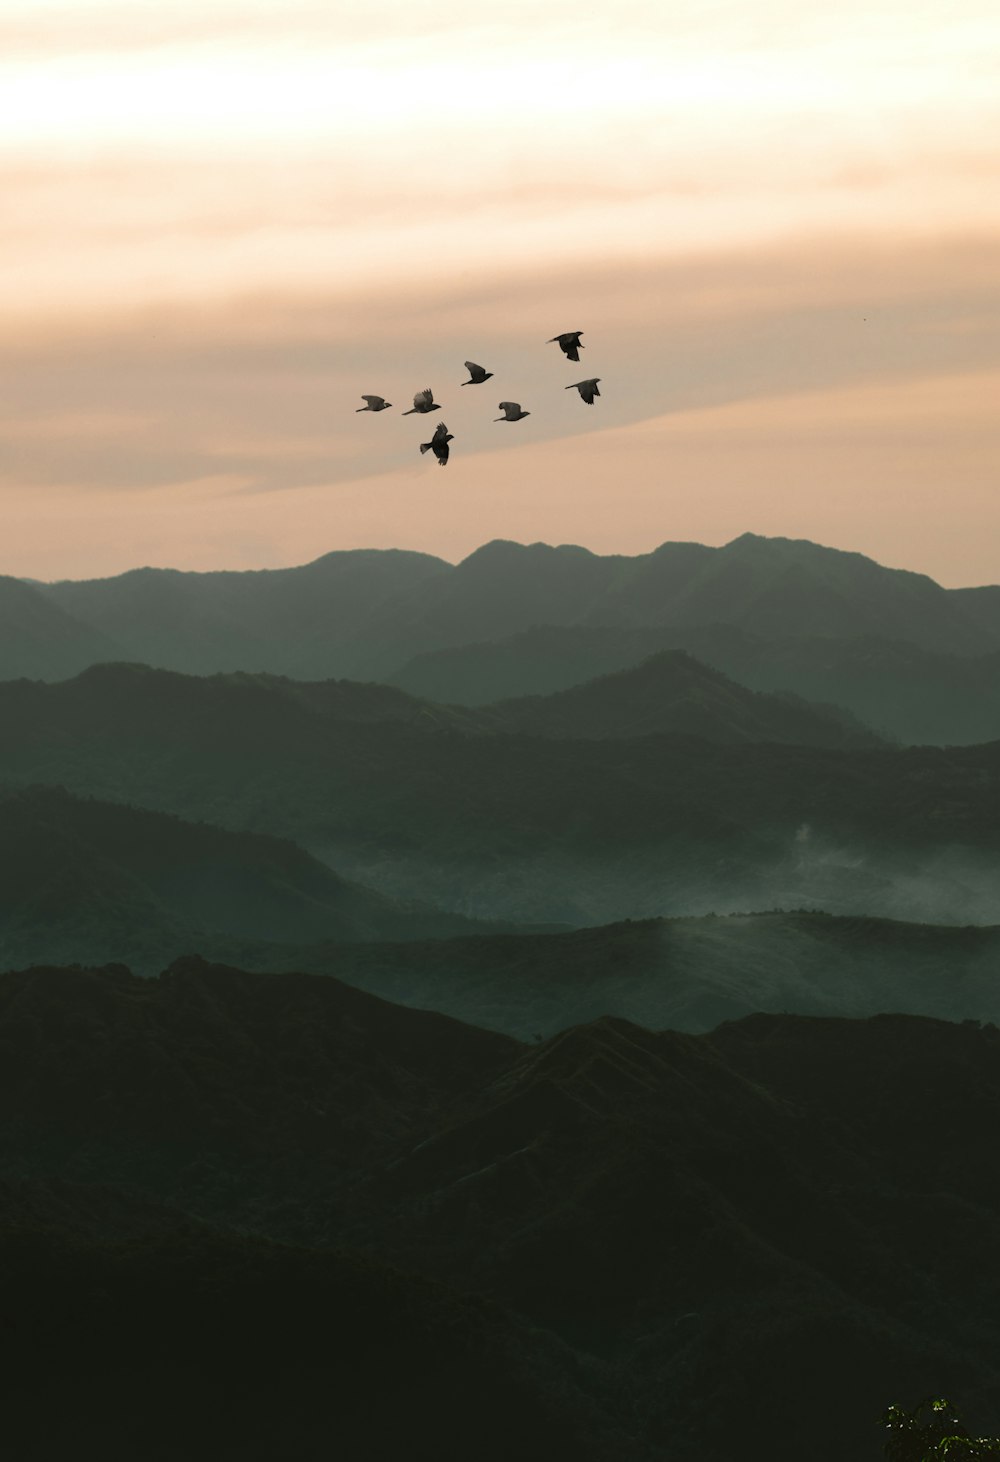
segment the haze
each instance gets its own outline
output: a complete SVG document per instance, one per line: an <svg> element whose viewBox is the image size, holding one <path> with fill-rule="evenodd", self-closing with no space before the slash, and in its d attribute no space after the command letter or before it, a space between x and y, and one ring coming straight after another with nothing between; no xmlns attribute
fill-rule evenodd
<svg viewBox="0 0 1000 1462"><path fill-rule="evenodd" d="M0 338L0 572L53 579L115 573L140 563L207 568L293 564L332 548L405 546L457 558L491 537L580 542L598 551L640 552L665 539L726 543L742 531L812 538L962 584L995 580L999 387L1000 19L986 0L942 6L876 3L624 3L598 14L563 1L493 10L437 0L416 8L389 0L364 6L213 0L196 4L0 3L0 172L7 302ZM456 439L446 473L418 456L419 427L399 414L422 385L432 384ZM603 396L592 411L561 387L579 377L544 340L562 329L584 329L583 374L601 375ZM500 397L521 400L533 415L510 429L492 422ZM459 391L466 356L496 373L484 389ZM395 409L377 417L354 415L362 390L386 394Z"/></svg>

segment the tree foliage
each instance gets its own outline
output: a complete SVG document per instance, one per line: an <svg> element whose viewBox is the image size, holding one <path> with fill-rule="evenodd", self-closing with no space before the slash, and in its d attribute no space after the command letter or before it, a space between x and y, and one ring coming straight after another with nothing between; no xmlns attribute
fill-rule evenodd
<svg viewBox="0 0 1000 1462"><path fill-rule="evenodd" d="M1000 1458L1000 1437L975 1437L968 1432L951 1402L944 1398L927 1398L908 1413L898 1405L890 1406L881 1420L888 1433L885 1445L885 1462L947 1462L978 1462L982 1459Z"/></svg>

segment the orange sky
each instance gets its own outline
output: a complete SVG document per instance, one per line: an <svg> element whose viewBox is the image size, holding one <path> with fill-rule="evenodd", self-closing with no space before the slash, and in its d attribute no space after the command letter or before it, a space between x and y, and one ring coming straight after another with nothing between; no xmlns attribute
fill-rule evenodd
<svg viewBox="0 0 1000 1462"><path fill-rule="evenodd" d="M127 0L0 0L0 172L5 289L0 348L0 571L44 578L112 573L142 563L204 568L286 565L341 546L410 546L457 558L492 536L578 542L599 551L643 551L668 538L722 543L745 531L815 538L958 584L1000 580L1000 89L1000 17L992 0L936 4L799 0L629 0L601 12L559 0L481 8L462 0L377 0L362 7L294 0ZM416 451L428 424L399 414L420 386L432 384L456 442L446 471ZM581 366L569 365L545 339L564 329L585 330ZM592 410L563 385L596 373L604 394ZM532 416L514 426L493 423L498 399L520 399ZM496 372L485 387L458 389L467 355ZM396 408L379 416L355 415L362 390L385 393Z"/></svg>

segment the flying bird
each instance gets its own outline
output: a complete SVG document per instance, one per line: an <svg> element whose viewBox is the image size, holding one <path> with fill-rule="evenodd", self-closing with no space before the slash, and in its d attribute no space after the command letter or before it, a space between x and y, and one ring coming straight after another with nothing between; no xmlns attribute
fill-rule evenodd
<svg viewBox="0 0 1000 1462"><path fill-rule="evenodd" d="M577 389L581 397L586 404L592 405L596 396L602 395L598 388L598 383L601 378L592 378L564 388L567 389Z"/></svg>
<svg viewBox="0 0 1000 1462"><path fill-rule="evenodd" d="M492 377L493 373L485 370L483 367L470 361L463 363L470 374L470 380L461 383L462 385L475 384L480 384Z"/></svg>
<svg viewBox="0 0 1000 1462"><path fill-rule="evenodd" d="M414 395L414 403L413 408L401 414L425 414L440 408L440 404L433 401L433 393L431 388L425 388Z"/></svg>
<svg viewBox="0 0 1000 1462"><path fill-rule="evenodd" d="M512 402L501 402L498 407L506 414L502 417L494 420L501 421L513 422L522 419L531 413L521 409L520 403Z"/></svg>
<svg viewBox="0 0 1000 1462"><path fill-rule="evenodd" d="M429 450L433 452L440 466L447 465L450 450L448 445L454 436L449 433L445 424L440 421L430 442L420 444L420 451L422 455Z"/></svg>
<svg viewBox="0 0 1000 1462"><path fill-rule="evenodd" d="M367 394L362 393L362 399L369 403L364 407L360 408L356 408L356 412L371 411L378 412L389 408L393 404L388 402L380 396Z"/></svg>
<svg viewBox="0 0 1000 1462"><path fill-rule="evenodd" d="M558 343L559 347L570 361L579 362L579 350L583 348L580 343L581 331L575 331L561 334L553 338L545 343Z"/></svg>

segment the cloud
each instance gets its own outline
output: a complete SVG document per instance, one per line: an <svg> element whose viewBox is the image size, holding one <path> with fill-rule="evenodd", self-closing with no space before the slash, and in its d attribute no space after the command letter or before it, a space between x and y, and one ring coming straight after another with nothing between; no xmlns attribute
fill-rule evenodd
<svg viewBox="0 0 1000 1462"><path fill-rule="evenodd" d="M815 4L623 0L613 15L558 0L543 8L518 0L487 16L453 0L377 0L352 12L309 1L39 2L47 22L26 32L21 5L0 0L2 243L10 286L0 333L0 507L21 536L2 550L20 572L86 572L86 554L123 568L138 555L191 564L242 553L251 542L273 558L306 552L308 528L284 521L294 500L333 546L399 530L425 535L419 546L469 547L504 528L505 510L533 536L624 532L609 483L612 459L652 482L655 452L682 453L698 493L778 525L769 483L813 449L845 471L897 473L882 446L899 436L898 462L911 462L904 427L878 408L874 429L856 412L822 432L771 422L771 447L736 417L717 418L755 464L752 471L700 426L664 441L619 435L638 424L850 390L883 401L884 382L971 380L997 367L1000 195L987 185L1000 160L1000 102L993 79L1000 29L986 0L959 0L946 17L893 0ZM411 521L420 423L400 417L413 390L430 383L445 402L456 454L416 527ZM986 404L976 395L969 419L933 417L935 444L953 430L958 492L974 503L981 479L973 444L989 441ZM577 377L544 340L575 327L586 330L581 374L602 375L604 395L592 412L562 386ZM945 555L951 533L981 565L981 543L953 528L950 504L926 496L927 534ZM492 420L500 396L521 399L533 415L503 437ZM497 372L483 391L456 389L467 355ZM850 518L831 482L821 525L847 533ZM383 417L355 416L362 391L379 391L397 405ZM634 543L662 535L636 487ZM727 499L722 472L751 483L746 500ZM848 498L863 532L877 496ZM238 500L243 528L228 543L221 525ZM702 534L735 532L686 510ZM800 497L779 494L783 512L798 523ZM551 479L568 489L546 513ZM929 404L912 408L916 441Z"/></svg>
<svg viewBox="0 0 1000 1462"><path fill-rule="evenodd" d="M432 385L466 454L497 450L496 401L519 398L533 414L507 441L561 439L708 405L879 380L973 372L1000 364L997 324L1000 266L992 241L971 238L914 247L897 240L834 248L828 243L718 254L629 270L591 264L577 273L544 268L531 275L365 295L259 296L199 309L156 309L102 321L53 318L31 338L0 337L0 477L11 492L76 481L81 488L131 492L226 470L260 492L386 473L411 454L418 421L401 417L415 390ZM575 372L546 340L561 329L585 328L582 363ZM592 411L562 387L588 373L604 378L604 396ZM459 389L466 357L483 361L496 375L485 387ZM364 391L377 391L395 404L392 412L373 418L354 413Z"/></svg>

